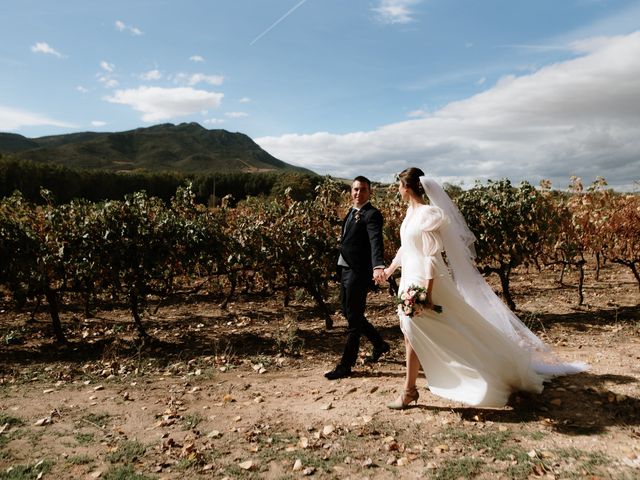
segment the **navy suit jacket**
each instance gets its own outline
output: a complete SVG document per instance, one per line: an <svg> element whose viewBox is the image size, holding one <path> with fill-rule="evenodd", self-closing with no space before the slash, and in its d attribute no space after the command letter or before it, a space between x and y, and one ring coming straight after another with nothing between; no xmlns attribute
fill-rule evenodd
<svg viewBox="0 0 640 480"><path fill-rule="evenodd" d="M371 279L373 274L373 266L384 266L383 232L382 234L383 218L379 210L367 202L346 226L346 221L349 215L344 218L340 243L340 253L350 268L354 270L358 276L366 276L367 279Z"/></svg>

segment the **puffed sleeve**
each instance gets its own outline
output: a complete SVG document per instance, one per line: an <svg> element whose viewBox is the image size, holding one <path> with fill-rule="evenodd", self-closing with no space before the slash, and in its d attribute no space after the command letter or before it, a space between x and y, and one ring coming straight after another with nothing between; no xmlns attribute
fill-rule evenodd
<svg viewBox="0 0 640 480"><path fill-rule="evenodd" d="M443 249L441 237L439 232L440 228L445 227L448 223L448 219L440 208L433 206L425 206L422 211L421 226L423 241L423 250L425 269L425 274L427 279L433 279L436 275L436 266L437 256Z"/></svg>
<svg viewBox="0 0 640 480"><path fill-rule="evenodd" d="M432 231L437 230L448 223L448 220L443 211L439 207L433 206L426 206L422 208L421 225L421 230L424 232L428 232Z"/></svg>

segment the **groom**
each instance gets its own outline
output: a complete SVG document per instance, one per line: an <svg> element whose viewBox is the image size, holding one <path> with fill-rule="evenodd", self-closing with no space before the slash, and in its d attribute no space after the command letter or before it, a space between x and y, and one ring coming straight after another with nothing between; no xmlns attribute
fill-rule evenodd
<svg viewBox="0 0 640 480"><path fill-rule="evenodd" d="M340 274L342 311L348 321L347 338L342 357L336 368L324 374L327 379L332 380L350 376L357 359L361 334L366 337L373 343L373 352L365 361L377 362L382 355L390 350L389 344L385 342L377 330L365 317L366 297L373 280L384 281L383 239L382 230L383 218L379 210L369 203L371 192L371 182L365 177L359 176L354 179L351 189L352 207L343 222L338 263Z"/></svg>

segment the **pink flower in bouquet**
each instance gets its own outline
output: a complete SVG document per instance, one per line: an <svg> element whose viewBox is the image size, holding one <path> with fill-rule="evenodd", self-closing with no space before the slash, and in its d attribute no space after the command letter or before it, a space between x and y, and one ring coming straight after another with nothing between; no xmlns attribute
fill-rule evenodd
<svg viewBox="0 0 640 480"><path fill-rule="evenodd" d="M396 298L396 302L401 308L401 313L409 317L413 317L418 311L423 309L418 307L427 305L429 297L426 288L415 285L411 285ZM431 309L437 313L441 313L443 309L440 305L431 305Z"/></svg>

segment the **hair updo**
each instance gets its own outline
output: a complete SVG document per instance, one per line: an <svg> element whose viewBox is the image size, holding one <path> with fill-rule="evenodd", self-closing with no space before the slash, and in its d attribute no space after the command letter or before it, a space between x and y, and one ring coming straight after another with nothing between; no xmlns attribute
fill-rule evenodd
<svg viewBox="0 0 640 480"><path fill-rule="evenodd" d="M425 175L421 169L414 167L409 167L401 172L398 176L398 178L406 188L408 188L419 196L424 195L425 191L420 181L420 177Z"/></svg>

